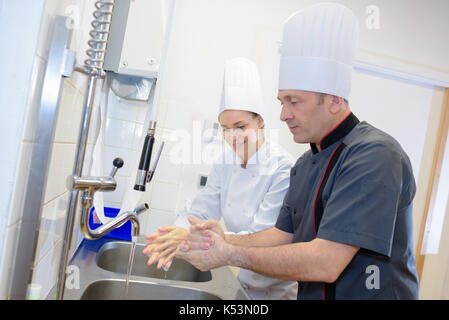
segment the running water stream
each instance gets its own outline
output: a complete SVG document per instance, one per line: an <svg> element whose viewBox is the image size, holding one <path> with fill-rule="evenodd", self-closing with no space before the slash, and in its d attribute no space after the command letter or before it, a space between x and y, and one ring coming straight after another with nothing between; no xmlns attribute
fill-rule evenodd
<svg viewBox="0 0 449 320"><path fill-rule="evenodd" d="M130 251L129 259L128 264L126 280L125 289L125 299L128 295L129 283L129 279L132 269L135 252L136 244L137 240L137 236L132 236Z"/></svg>

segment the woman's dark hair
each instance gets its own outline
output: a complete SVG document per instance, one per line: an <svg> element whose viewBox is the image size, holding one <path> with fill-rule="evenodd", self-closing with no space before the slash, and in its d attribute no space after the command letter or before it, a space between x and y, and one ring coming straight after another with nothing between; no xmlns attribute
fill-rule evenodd
<svg viewBox="0 0 449 320"><path fill-rule="evenodd" d="M262 116L261 116L257 113L250 111L248 111L254 120L255 119L256 119L259 115L262 120L263 120ZM262 128L263 130L265 127L265 123Z"/></svg>

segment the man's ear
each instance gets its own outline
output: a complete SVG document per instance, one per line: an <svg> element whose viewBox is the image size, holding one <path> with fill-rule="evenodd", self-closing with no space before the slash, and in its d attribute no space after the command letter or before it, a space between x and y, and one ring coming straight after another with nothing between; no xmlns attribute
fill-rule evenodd
<svg viewBox="0 0 449 320"><path fill-rule="evenodd" d="M340 112L343 107L344 99L340 97L332 95L331 97L330 112L333 114Z"/></svg>

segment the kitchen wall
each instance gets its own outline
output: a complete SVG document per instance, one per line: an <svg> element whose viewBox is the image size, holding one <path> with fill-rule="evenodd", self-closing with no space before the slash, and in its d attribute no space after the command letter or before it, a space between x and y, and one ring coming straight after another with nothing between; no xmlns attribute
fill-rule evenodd
<svg viewBox="0 0 449 320"><path fill-rule="evenodd" d="M1 262L0 299L8 298L13 257L22 218L21 214L24 203L24 190L26 186L32 147L35 140L35 128L46 61L52 20L55 15L71 16L72 40L68 48L76 52L77 66L83 66L94 6L94 1L78 0L23 0L16 2L2 0L0 10L5 28L1 38L4 43L18 43L16 47L7 52L2 52L2 62L7 61L2 76L2 116L2 148L9 157L2 159L5 164L1 179L0 226L4 231L0 244ZM65 185L66 177L72 175L87 83L85 75L75 72L72 77L64 80L62 94L54 139L44 200L32 281L42 286L41 298L45 298L56 283L64 233L69 195ZM135 181L136 172L131 172L130 165L135 158L140 156L142 135L146 132L144 122L149 106L143 103L125 101L114 95L111 90L109 94L109 106L107 116L104 161L104 174L108 174L112 167L112 161L116 156L125 159L125 166L117 172L117 191L104 194L104 206L120 208L124 192L130 180ZM179 183L177 173L163 159L167 156L165 151L154 182L159 186L154 192L156 200L152 202L151 215L158 218L160 225L170 224L173 219L174 206L169 204ZM91 167L91 158L98 124L94 110L91 124L83 173L88 174ZM170 130L164 128L165 109L163 102L158 117L158 142L163 136L167 146L170 147ZM79 210L76 214L70 254L72 255L83 238L78 228ZM142 233L152 233L156 227L145 228L148 214L141 214ZM147 186L146 201L150 201L153 190L152 186ZM97 89L97 102L100 96L101 81ZM11 95L3 94L7 92L15 89ZM14 41L19 36L24 42ZM16 70L10 66L20 66Z"/></svg>
<svg viewBox="0 0 449 320"><path fill-rule="evenodd" d="M12 209L15 183L18 177L17 166L29 151L29 145L22 143L25 133L22 125L30 98L29 83L33 80L32 73L38 34L31 35L30 32L39 28L40 24L40 14L34 16L35 12L42 13L44 1L29 1L29 6L23 7L18 2L10 2L2 0L0 4L0 33L0 38L2 51L0 84L1 92L0 96L1 116L0 136L2 152L0 178L0 225L2 237L0 239L0 262L2 278L2 292L1 297L5 297L6 291L5 281L7 281L5 264L10 260L10 248L18 229L17 218ZM28 42L13 41L20 36L22 31L29 35ZM19 27L26 18L27 22L19 33ZM10 48L5 52L2 48ZM3 57L6 53L10 56Z"/></svg>
<svg viewBox="0 0 449 320"><path fill-rule="evenodd" d="M104 194L104 203L105 207L121 208L127 188L134 185L137 173L133 168L133 164L140 159L144 136L147 130L144 126L145 118L149 108L147 103L131 101L119 98L110 90L108 105L104 154L104 167L106 171L110 170L114 158L121 157L125 164L116 174L117 188L114 192ZM175 210L174 202L176 198L179 179L180 166L167 161L168 153L171 148L173 139L169 128L165 128L166 107L162 101L157 119L156 143L153 148L153 158L160 146L162 139L166 142L156 173L151 183L146 185L146 192L132 191L141 199L138 203L146 202L150 204L150 210L139 215L142 235L155 232L158 226L171 224L173 220L173 214ZM147 222L150 216L157 221L158 225Z"/></svg>
<svg viewBox="0 0 449 320"><path fill-rule="evenodd" d="M8 41L9 51L2 51L2 60L15 69L5 68L11 71L2 86L2 97L8 101L2 101L1 136L5 137L9 166L3 168L1 172L12 176L8 180L0 179L6 184L1 186L2 202L0 216L6 220L2 251L0 287L0 299L8 298L12 257L15 255L15 246L20 229L22 208L26 205L23 200L28 174L32 147L36 137L34 132L36 123L43 77L45 70L52 18L57 14L70 15L75 18L70 49L77 51L77 62L83 60L94 2L77 0L22 0L20 1L2 1L2 21L5 25L8 37L4 38L2 33L2 40ZM33 282L42 285L41 298L45 298L56 281L69 196L65 184L65 178L72 173L73 169L86 87L86 76L76 73L73 77L64 80L62 94L53 145L43 205L35 263L33 267ZM78 227L75 226L73 238L72 253L81 239ZM88 149L92 149L93 140L89 139ZM83 10L87 10L87 14L83 14ZM2 150L5 145L2 140Z"/></svg>

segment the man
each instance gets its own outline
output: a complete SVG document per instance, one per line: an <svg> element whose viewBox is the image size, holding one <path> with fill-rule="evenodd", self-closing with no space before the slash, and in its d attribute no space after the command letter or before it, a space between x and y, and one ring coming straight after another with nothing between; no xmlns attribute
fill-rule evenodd
<svg viewBox="0 0 449 320"><path fill-rule="evenodd" d="M358 28L357 19L350 10L339 4L321 3L294 14L286 21L281 56L278 98L282 104L281 120L287 123L296 143L310 143L311 149L299 158L291 171L290 185L275 227L264 231L244 236L224 236L216 221L201 221L190 217L192 225L188 241L179 246L177 256L188 260L202 270L228 265L238 266L272 277L298 281L298 299L418 299L418 282L413 251L412 203L415 192L415 183L409 159L398 143L390 136L365 122L360 122L350 110L348 101L351 85L354 59L358 40Z"/></svg>

